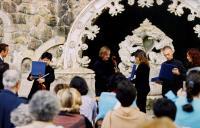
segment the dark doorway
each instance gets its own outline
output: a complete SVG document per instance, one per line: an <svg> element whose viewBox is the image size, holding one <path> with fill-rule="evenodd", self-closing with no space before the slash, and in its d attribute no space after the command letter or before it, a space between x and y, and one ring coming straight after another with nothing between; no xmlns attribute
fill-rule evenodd
<svg viewBox="0 0 200 128"><path fill-rule="evenodd" d="M149 8L142 8L137 6L136 4L132 6L128 5L127 0L123 0L122 4L125 6L125 11L118 15L113 17L108 13L108 9L104 10L102 14L98 18L94 20L93 24L100 26L100 31L97 36L94 40L90 40L86 39L85 42L89 45L88 50L84 51L83 55L88 55L92 60L91 65L98 56L98 52L100 48L105 45L111 49L113 55L117 56L119 63L120 59L118 53L119 47L119 43L124 40L127 35L132 35L133 30L139 27L140 23L142 23L147 17L152 24L156 26L160 29L169 37L174 40L172 41L176 51L175 54L175 58L185 62L186 56L186 50L189 48L200 48L200 40L194 32L193 27L198 23L200 23L200 19L196 19L192 22L187 21L187 17L190 11L186 9L184 11L184 15L180 17L174 15L167 11L168 6L171 0L166 0L161 6L155 5Z"/></svg>

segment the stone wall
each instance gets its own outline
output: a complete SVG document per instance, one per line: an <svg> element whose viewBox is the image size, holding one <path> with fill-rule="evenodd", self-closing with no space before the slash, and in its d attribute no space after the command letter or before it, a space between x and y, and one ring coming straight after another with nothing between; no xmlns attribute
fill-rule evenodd
<svg viewBox="0 0 200 128"><path fill-rule="evenodd" d="M27 66L32 61L26 61L27 59L30 60L38 59L38 53L41 53L45 51L49 51L54 54L55 60L60 58L62 50L62 46L64 43L68 34L71 25L75 18L79 13L89 2L89 0L1 0L0 3L0 43L6 43L10 45L10 54L7 59L7 62L18 66L24 71L28 71Z"/></svg>

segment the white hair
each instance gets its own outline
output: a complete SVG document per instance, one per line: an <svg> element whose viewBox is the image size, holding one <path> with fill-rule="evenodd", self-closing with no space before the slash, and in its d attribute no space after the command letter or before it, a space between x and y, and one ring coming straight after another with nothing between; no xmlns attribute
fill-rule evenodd
<svg viewBox="0 0 200 128"><path fill-rule="evenodd" d="M33 117L31 115L29 111L29 107L28 104L20 104L18 107L11 112L11 119L10 119L12 123L16 126L23 126L29 124L33 121Z"/></svg>
<svg viewBox="0 0 200 128"><path fill-rule="evenodd" d="M10 70L5 71L3 75L3 81L2 79L4 87L8 89L16 86L18 81L19 83L21 80L21 75L19 71L12 69L8 69Z"/></svg>

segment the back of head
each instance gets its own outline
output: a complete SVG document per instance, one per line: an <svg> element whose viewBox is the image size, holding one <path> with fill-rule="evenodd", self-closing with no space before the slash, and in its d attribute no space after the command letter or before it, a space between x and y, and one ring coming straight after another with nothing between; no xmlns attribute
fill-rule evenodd
<svg viewBox="0 0 200 128"><path fill-rule="evenodd" d="M59 90L64 89L70 87L66 84L58 83L60 84L56 84L54 88L55 95L56 94L57 94Z"/></svg>
<svg viewBox="0 0 200 128"><path fill-rule="evenodd" d="M10 89L18 85L21 80L21 75L19 71L11 69L10 69L6 71L5 71L3 75L3 84L5 89Z"/></svg>
<svg viewBox="0 0 200 128"><path fill-rule="evenodd" d="M120 82L117 86L116 97L119 101L123 107L128 107L132 104L136 97L136 90L135 88L130 81L126 80L124 80Z"/></svg>
<svg viewBox="0 0 200 128"><path fill-rule="evenodd" d="M192 102L194 97L199 95L200 93L200 67L194 67L196 68L192 68L188 70L186 78L186 88L187 98L188 104L186 104L183 106L183 110L187 112L191 112L193 111L193 107L191 103Z"/></svg>
<svg viewBox="0 0 200 128"><path fill-rule="evenodd" d="M47 58L48 59L51 61L52 59L52 54L48 52L45 52L41 55L41 59Z"/></svg>
<svg viewBox="0 0 200 128"><path fill-rule="evenodd" d="M80 93L82 95L86 95L88 92L88 87L86 82L84 78L77 76L75 76L75 78L74 76L70 82L70 87L77 89Z"/></svg>
<svg viewBox="0 0 200 128"><path fill-rule="evenodd" d="M29 107L28 104L23 104L19 105L16 109L12 111L11 116L11 122L16 126L23 126L29 124L33 121L33 119L29 111Z"/></svg>
<svg viewBox="0 0 200 128"><path fill-rule="evenodd" d="M148 65L149 64L148 59L146 53L142 50L138 49L134 54L134 56L139 58L139 61Z"/></svg>
<svg viewBox="0 0 200 128"><path fill-rule="evenodd" d="M46 91L42 90L44 91L39 91L35 93L29 103L29 106L30 112L33 116L35 119L36 120L41 121L48 122L53 120L54 116L56 116L60 110L59 102L56 96L51 93L52 92Z"/></svg>
<svg viewBox="0 0 200 128"><path fill-rule="evenodd" d="M167 117L171 119L173 121L175 120L176 114L177 109L175 103L172 101L168 99L164 98L159 98L161 99L157 99L154 103L153 106L153 110L156 117Z"/></svg>
<svg viewBox="0 0 200 128"><path fill-rule="evenodd" d="M159 118L148 121L150 122L146 122L142 124L141 125L141 126L137 128L176 128L175 124L168 118L164 117L165 118Z"/></svg>
<svg viewBox="0 0 200 128"><path fill-rule="evenodd" d="M110 92L111 91L116 91L118 83L119 83L123 80L127 80L127 79L122 73L118 72L114 74L110 77L108 87Z"/></svg>
<svg viewBox="0 0 200 128"><path fill-rule="evenodd" d="M79 113L80 107L82 102L81 101L81 96L80 94L76 89L72 88L67 88L63 89L59 91L58 90L57 96L60 102L62 109L62 111L64 111L72 113Z"/></svg>

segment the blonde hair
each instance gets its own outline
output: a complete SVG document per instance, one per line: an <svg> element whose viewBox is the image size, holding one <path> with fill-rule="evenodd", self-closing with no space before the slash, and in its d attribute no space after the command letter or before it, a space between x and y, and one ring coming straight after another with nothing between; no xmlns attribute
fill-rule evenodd
<svg viewBox="0 0 200 128"><path fill-rule="evenodd" d="M175 123L174 125L173 121L166 117L161 117L163 118L157 118L150 121L146 123L144 123L138 128L176 128Z"/></svg>
<svg viewBox="0 0 200 128"><path fill-rule="evenodd" d="M102 48L101 46L99 53L99 57L101 57L101 59L104 53L109 51L110 53L110 48L106 47L108 46L103 46Z"/></svg>
<svg viewBox="0 0 200 128"><path fill-rule="evenodd" d="M60 102L61 108L62 106L62 111L65 111L71 113L79 113L81 104L82 104L81 98L81 94L74 88L64 88L66 89L62 89L58 91L57 96Z"/></svg>

